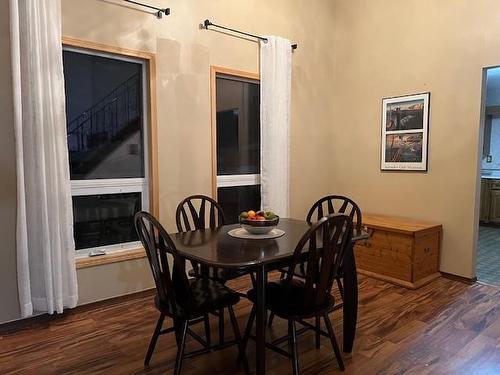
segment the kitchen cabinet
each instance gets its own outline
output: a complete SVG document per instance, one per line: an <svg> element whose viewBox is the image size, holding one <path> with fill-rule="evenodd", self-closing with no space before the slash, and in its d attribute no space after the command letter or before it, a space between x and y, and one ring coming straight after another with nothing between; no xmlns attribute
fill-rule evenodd
<svg viewBox="0 0 500 375"><path fill-rule="evenodd" d="M491 194L489 217L489 222L496 223L500 223L500 190L491 190Z"/></svg>
<svg viewBox="0 0 500 375"><path fill-rule="evenodd" d="M490 180L488 179L481 179L481 185L480 218L480 222L487 223L489 222L490 208L491 193L490 186Z"/></svg>

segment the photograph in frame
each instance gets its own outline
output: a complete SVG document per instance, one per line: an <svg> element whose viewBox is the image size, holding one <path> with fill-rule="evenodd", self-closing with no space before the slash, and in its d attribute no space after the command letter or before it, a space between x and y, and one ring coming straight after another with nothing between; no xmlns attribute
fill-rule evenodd
<svg viewBox="0 0 500 375"><path fill-rule="evenodd" d="M429 105L430 93L417 94L383 99L382 108L381 170L418 171L427 171L428 145Z"/></svg>

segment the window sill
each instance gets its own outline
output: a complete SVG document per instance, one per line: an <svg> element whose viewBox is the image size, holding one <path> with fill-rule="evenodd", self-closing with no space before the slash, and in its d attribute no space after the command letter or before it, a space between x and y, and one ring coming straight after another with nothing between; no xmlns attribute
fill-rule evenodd
<svg viewBox="0 0 500 375"><path fill-rule="evenodd" d="M124 251L119 251L109 254L92 257L84 257L76 259L76 268L79 269L119 262L131 260L138 259L146 257L146 253L142 247L138 248Z"/></svg>

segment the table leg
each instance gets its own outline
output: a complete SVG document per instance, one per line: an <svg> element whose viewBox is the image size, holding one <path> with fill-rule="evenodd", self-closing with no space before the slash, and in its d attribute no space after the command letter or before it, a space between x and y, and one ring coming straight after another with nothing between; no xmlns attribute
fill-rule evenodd
<svg viewBox="0 0 500 375"><path fill-rule="evenodd" d="M265 374L265 336L266 320L265 285L267 281L267 273L266 266L262 263L257 270L256 285L257 295L255 307L256 305L256 374Z"/></svg>
<svg viewBox="0 0 500 375"><path fill-rule="evenodd" d="M352 352L356 330L358 306L358 287L356 265L353 251L354 243L349 247L344 258L343 271L344 275L344 296L343 300L344 304L343 309L343 349L347 354Z"/></svg>

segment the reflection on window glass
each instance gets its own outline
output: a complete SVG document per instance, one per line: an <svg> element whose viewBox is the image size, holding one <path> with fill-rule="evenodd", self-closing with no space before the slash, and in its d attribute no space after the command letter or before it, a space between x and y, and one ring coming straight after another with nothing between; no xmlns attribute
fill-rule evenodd
<svg viewBox="0 0 500 375"><path fill-rule="evenodd" d="M63 51L66 99L67 131L71 179L109 179L133 177L144 177L143 123L142 68L141 64L71 51Z"/></svg>
<svg viewBox="0 0 500 375"><path fill-rule="evenodd" d="M245 186L223 187L217 189L218 195L218 202L222 207L226 217L227 224L237 223L239 214L243 211L254 210L259 210L261 202L260 193L260 185L249 185Z"/></svg>
<svg viewBox="0 0 500 375"><path fill-rule="evenodd" d="M217 175L260 174L260 124L259 120L260 102L260 92L259 84L243 81L232 80L227 78L217 77L216 84L217 100L216 104L217 112Z"/></svg>
<svg viewBox="0 0 500 375"><path fill-rule="evenodd" d="M119 194L114 194L79 196L73 196L74 234L76 249L82 249L121 243L133 242L138 240L133 221L135 213L141 210L141 193L123 193Z"/></svg>

